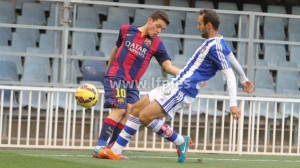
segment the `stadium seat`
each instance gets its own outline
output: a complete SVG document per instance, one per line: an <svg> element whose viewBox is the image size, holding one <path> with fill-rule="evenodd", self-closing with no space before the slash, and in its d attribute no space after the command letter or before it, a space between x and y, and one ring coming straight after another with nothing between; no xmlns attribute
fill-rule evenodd
<svg viewBox="0 0 300 168"><path fill-rule="evenodd" d="M264 20L264 27L263 29L264 39L271 40L279 40L284 41L286 39L285 34L284 26L283 23L282 19L280 19L272 17L265 17Z"/></svg>
<svg viewBox="0 0 300 168"><path fill-rule="evenodd" d="M41 4L37 3L23 3L22 10L22 16L29 17L27 18L31 18L39 25L46 25L46 19L43 7Z"/></svg>
<svg viewBox="0 0 300 168"><path fill-rule="evenodd" d="M196 22L199 15L199 13L197 12L187 12L186 15L185 23L184 34L193 35L200 35L200 33L198 29L197 28L197 22Z"/></svg>
<svg viewBox="0 0 300 168"><path fill-rule="evenodd" d="M118 22L122 24L130 24L129 15L129 13L127 9L123 8L113 7L109 7L108 12L107 21Z"/></svg>
<svg viewBox="0 0 300 168"><path fill-rule="evenodd" d="M148 18L154 11L153 9L135 9L134 22L135 25L140 26L144 25L147 22Z"/></svg>
<svg viewBox="0 0 300 168"><path fill-rule="evenodd" d="M36 42L38 42L40 33L39 34L39 29L28 29L20 28L16 28L16 32L21 32L29 34L33 37ZM22 25L37 25L37 22L33 19L29 17L25 16L17 16L17 24Z"/></svg>
<svg viewBox="0 0 300 168"><path fill-rule="evenodd" d="M164 39L163 42L169 55L172 60L173 60L175 55L178 54L179 54L179 48L178 43L177 41L170 38L168 39Z"/></svg>
<svg viewBox="0 0 300 168"><path fill-rule="evenodd" d="M133 18L135 13L135 9L134 11L135 8L129 8L131 7L128 8L124 7L120 7L125 9L128 10L129 14L130 17ZM139 4L139 0L119 0L120 3L126 3Z"/></svg>
<svg viewBox="0 0 300 168"><path fill-rule="evenodd" d="M290 18L288 22L288 34L294 33L298 33L298 32L300 25L300 19L298 19Z"/></svg>
<svg viewBox="0 0 300 168"><path fill-rule="evenodd" d="M49 58L43 57L30 56L26 56L25 59L25 63L43 65L42 67L45 68L46 72L46 73L49 77L51 75L51 71L50 62ZM50 54L46 51L48 50L44 50L40 48L29 47L26 49L26 53L31 54L29 53L36 54Z"/></svg>
<svg viewBox="0 0 300 168"><path fill-rule="evenodd" d="M177 27L178 30L180 34L183 33L183 29L181 21L181 16L185 16L183 15L179 15L179 13L175 11L166 11L166 12L168 15L170 22L171 23L167 26ZM184 19L183 17L182 19Z"/></svg>
<svg viewBox="0 0 300 168"><path fill-rule="evenodd" d="M280 44L265 44L264 56L264 60L267 62L269 67L277 68L276 67L278 62L286 62L286 55L285 46Z"/></svg>
<svg viewBox="0 0 300 168"><path fill-rule="evenodd" d="M189 1L185 0L170 0L169 2L169 6L184 7L189 8ZM168 11L170 12L174 12L178 13L178 15L180 19L180 20L184 21L182 20L185 20L186 11Z"/></svg>
<svg viewBox="0 0 300 168"><path fill-rule="evenodd" d="M267 8L267 12L270 13L285 14L286 14L286 10L284 6L274 5L268 5ZM286 28L288 20L287 18L278 18L278 17L276 18L283 21L283 24Z"/></svg>
<svg viewBox="0 0 300 168"><path fill-rule="evenodd" d="M16 23L15 9L12 3L10 2L0 1L0 16L5 18L6 20L7 18L7 22L10 23Z"/></svg>
<svg viewBox="0 0 300 168"><path fill-rule="evenodd" d="M12 43L11 45L14 50L20 52L26 52L26 48L29 47L36 47L36 42L32 35L30 34L29 34L22 32L14 32L12 35Z"/></svg>
<svg viewBox="0 0 300 168"><path fill-rule="evenodd" d="M58 19L62 17L62 12L61 7L62 9L62 4L58 3L52 3L50 7L50 11L49 18L55 18L57 14L57 17Z"/></svg>
<svg viewBox="0 0 300 168"><path fill-rule="evenodd" d="M255 90L255 94L261 95L262 96L267 93L271 94L275 94L275 90L274 86L273 79L272 75L268 69L263 69L261 68L265 68L268 66L266 61L262 60L260 60L257 62L257 66L261 67L255 70L255 72L254 76L255 76L254 80Z"/></svg>
<svg viewBox="0 0 300 168"><path fill-rule="evenodd" d="M77 73L76 68L73 62L68 59L66 63L66 68L65 66L66 71L66 75L64 81L67 84L77 84ZM57 58L55 58L54 60L53 58L53 63L52 67L53 71L53 78L51 79L51 83L63 82L59 80L62 74L61 65L60 67L61 61L61 60Z"/></svg>
<svg viewBox="0 0 300 168"><path fill-rule="evenodd" d="M202 8L211 9L215 9L213 2L211 1L196 0L195 3L195 8Z"/></svg>
<svg viewBox="0 0 300 168"><path fill-rule="evenodd" d="M234 23L234 22L233 18L228 16L229 15L220 14L220 17L221 23L219 27L219 34L220 34L225 37L234 37L238 36L236 34Z"/></svg>
<svg viewBox="0 0 300 168"><path fill-rule="evenodd" d="M12 36L12 29L10 28L4 27L0 27L0 34L4 39L2 40L11 40ZM0 23L8 23L8 21L5 17L4 19L5 20L1 19L1 15L0 17Z"/></svg>
<svg viewBox="0 0 300 168"><path fill-rule="evenodd" d="M22 60L21 56L14 56L2 54L0 54L0 60L3 61L7 61L14 62L16 64L17 68L17 72L20 76L23 72L23 69ZM0 52L15 52L15 50L10 46L0 46Z"/></svg>
<svg viewBox="0 0 300 168"><path fill-rule="evenodd" d="M104 21L102 23L102 29L108 29L115 30L119 30L122 25L122 24L118 22Z"/></svg>
<svg viewBox="0 0 300 168"><path fill-rule="evenodd" d="M41 6L42 6L44 11L47 12L45 11L49 12L50 11L50 7L52 3L53 2L45 1L40 1Z"/></svg>
<svg viewBox="0 0 300 168"><path fill-rule="evenodd" d="M294 95L299 95L300 91L299 90L299 74L298 70L285 70L281 68L291 68L298 69L297 64L293 62L284 62L280 61L282 62L278 62L278 67L276 81L276 92L277 94Z"/></svg>
<svg viewBox="0 0 300 168"><path fill-rule="evenodd" d="M143 90L147 90L152 89L156 87L161 86L164 79L163 75L162 74L162 70L160 66L157 61L153 58L150 62L148 68L142 77L140 81L141 84L140 89Z"/></svg>
<svg viewBox="0 0 300 168"><path fill-rule="evenodd" d="M173 65L179 68L183 68L187 63L192 56L193 55L185 55L179 54L175 54L174 58ZM169 78L169 76L172 76L170 75L166 76Z"/></svg>
<svg viewBox="0 0 300 168"><path fill-rule="evenodd" d="M94 28L100 28L100 25L99 18L98 14L96 10L93 6L89 6L82 5L78 6L77 13L77 20L84 20L89 21L94 24L93 26L95 25L96 27ZM90 28L89 26L88 28Z"/></svg>
<svg viewBox="0 0 300 168"><path fill-rule="evenodd" d="M106 63L106 61L98 61L93 64L86 64L83 69L83 76L82 80L85 81L94 81L103 83L105 75Z"/></svg>
<svg viewBox="0 0 300 168"><path fill-rule="evenodd" d="M23 6L23 3L27 3L30 2L34 3L36 1L34 0L15 0L16 4L16 8L17 10L21 10Z"/></svg>
<svg viewBox="0 0 300 168"><path fill-rule="evenodd" d="M183 54L189 57L190 59L193 56L197 49L201 46L204 41L204 39L185 39L183 45Z"/></svg>
<svg viewBox="0 0 300 168"><path fill-rule="evenodd" d="M9 60L4 60L0 59L0 80L6 80L15 81L19 81L19 77L18 76L16 63Z"/></svg>
<svg viewBox="0 0 300 168"><path fill-rule="evenodd" d="M109 6L103 5L99 5L95 4L93 5L95 9L98 14L98 15L102 15L107 16L108 12L108 10ZM100 1L114 2L114 0L102 0Z"/></svg>
<svg viewBox="0 0 300 168"><path fill-rule="evenodd" d="M95 35L94 33L84 32L75 32L74 31L73 36L74 39L72 40L73 42L72 46L75 52L80 53L84 53L86 51L92 51L96 50L96 42Z"/></svg>
<svg viewBox="0 0 300 168"><path fill-rule="evenodd" d="M82 74L79 62L81 61L78 59L73 59L69 57L84 56L84 51L77 51L70 49L67 51L67 55L68 57L67 61L68 63L70 62L68 61L73 62L76 73L77 78L78 77L82 77ZM67 68L70 69L72 68Z"/></svg>
<svg viewBox="0 0 300 168"><path fill-rule="evenodd" d="M60 37L59 36L55 37L53 35L49 34L42 34L40 35L39 48L45 51L47 51L47 53L55 53L55 51L60 51L61 43ZM56 42L54 45L54 38L56 38ZM55 46L57 47L54 47Z"/></svg>
<svg viewBox="0 0 300 168"><path fill-rule="evenodd" d="M300 50L300 46L291 46L290 51L290 60L291 62L295 62L296 63L299 68L300 66L300 54L299 56Z"/></svg>
<svg viewBox="0 0 300 168"><path fill-rule="evenodd" d="M92 51L86 51L84 52L84 56L93 57L105 58L104 55L105 54L101 51L97 51L96 50ZM88 60L86 59L82 61L82 71L85 65L87 65L96 64L94 63L98 64L100 64L98 63L103 61L95 60ZM106 68L106 65L105 66Z"/></svg>
<svg viewBox="0 0 300 168"><path fill-rule="evenodd" d="M144 4L152 5L156 5L163 6L165 5L164 2L165 1L159 0L144 0Z"/></svg>
<svg viewBox="0 0 300 168"><path fill-rule="evenodd" d="M234 2L219 2L218 5L218 9L225 10L229 10L238 11L237 4ZM225 14L221 14L223 15L227 15L225 16L231 17L235 25L236 23L237 25L239 18L239 16L237 15Z"/></svg>
<svg viewBox="0 0 300 168"><path fill-rule="evenodd" d="M209 80L207 82L207 86L203 87L200 87L200 93L203 92L208 92L214 94L224 94L225 92L225 85L222 72L221 71L217 71L216 75Z"/></svg>
<svg viewBox="0 0 300 168"><path fill-rule="evenodd" d="M243 11L259 12L263 12L262 9L261 5L259 4L244 3L243 6ZM259 17L259 25L262 26L263 24L263 17Z"/></svg>
<svg viewBox="0 0 300 168"><path fill-rule="evenodd" d="M300 6L292 6L292 14L296 15L300 15Z"/></svg>
<svg viewBox="0 0 300 168"><path fill-rule="evenodd" d="M100 46L99 44L100 48L100 52L101 50L105 55L106 58L109 58L113 48L114 48L115 44L115 43L117 40L118 34L103 34L101 35Z"/></svg>
<svg viewBox="0 0 300 168"><path fill-rule="evenodd" d="M8 46L8 39L7 35L3 34L5 33L2 34L0 29L0 46Z"/></svg>

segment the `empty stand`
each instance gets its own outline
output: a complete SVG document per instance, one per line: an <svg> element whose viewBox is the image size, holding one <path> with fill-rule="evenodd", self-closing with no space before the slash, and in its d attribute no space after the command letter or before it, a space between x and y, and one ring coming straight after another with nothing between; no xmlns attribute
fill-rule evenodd
<svg viewBox="0 0 300 168"><path fill-rule="evenodd" d="M264 56L264 60L268 63L268 66L275 68L277 67L278 62L286 62L286 55L285 46L280 44L265 44Z"/></svg>
<svg viewBox="0 0 300 168"><path fill-rule="evenodd" d="M7 61L14 62L16 64L17 68L17 72L20 76L23 72L23 69L22 60L21 56L15 56L3 54L0 54L0 60L3 61ZM0 52L15 52L13 48L10 46L0 46Z"/></svg>
<svg viewBox="0 0 300 168"><path fill-rule="evenodd" d="M276 92L277 94L294 95L299 95L299 72L294 70L290 70L280 69L283 68L293 68L297 69L298 68L296 63L292 62L279 62L278 65L279 69L277 70L276 85Z"/></svg>

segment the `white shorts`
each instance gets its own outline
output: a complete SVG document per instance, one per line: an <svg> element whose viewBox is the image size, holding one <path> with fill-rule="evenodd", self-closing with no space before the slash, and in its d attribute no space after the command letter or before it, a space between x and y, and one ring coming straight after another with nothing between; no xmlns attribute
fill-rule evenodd
<svg viewBox="0 0 300 168"><path fill-rule="evenodd" d="M167 114L171 120L172 119L173 119L176 112L184 106L184 105L189 104L193 102L194 98L190 97L180 90L179 90L178 86L177 86L172 83L167 83L160 87L158 87L154 89L148 93L149 100L152 101L156 100L161 106Z"/></svg>

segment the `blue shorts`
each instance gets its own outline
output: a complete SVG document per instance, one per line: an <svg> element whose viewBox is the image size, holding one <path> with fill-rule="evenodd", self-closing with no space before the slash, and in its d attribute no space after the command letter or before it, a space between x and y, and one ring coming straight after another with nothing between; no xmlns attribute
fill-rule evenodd
<svg viewBox="0 0 300 168"><path fill-rule="evenodd" d="M108 78L110 77L105 77L103 84L104 84L105 95L105 99L104 108L111 108L115 107L116 108L123 109L127 110L127 103L134 104L140 99L139 94L139 92L135 83L130 84L123 80L113 79Z"/></svg>

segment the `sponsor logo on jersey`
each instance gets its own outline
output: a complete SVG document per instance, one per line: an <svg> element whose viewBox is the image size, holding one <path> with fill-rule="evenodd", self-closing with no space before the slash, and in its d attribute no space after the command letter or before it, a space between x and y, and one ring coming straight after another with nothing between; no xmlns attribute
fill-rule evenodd
<svg viewBox="0 0 300 168"><path fill-rule="evenodd" d="M139 56L144 57L145 57L146 54L148 50L146 49L148 48L144 48L140 45L130 41L125 41L125 45L128 49L129 51Z"/></svg>

